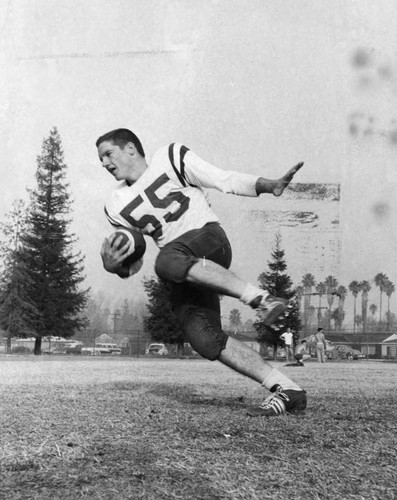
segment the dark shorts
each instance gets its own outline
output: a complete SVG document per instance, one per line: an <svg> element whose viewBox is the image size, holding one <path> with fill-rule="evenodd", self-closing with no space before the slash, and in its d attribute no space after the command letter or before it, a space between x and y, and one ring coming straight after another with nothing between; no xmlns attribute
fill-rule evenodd
<svg viewBox="0 0 397 500"><path fill-rule="evenodd" d="M225 268L229 268L232 256L230 243L224 231L218 223L210 223L201 228L189 231L167 244L160 252L156 260L155 269L160 278L173 284L171 296L172 308L180 322L186 339L197 352L206 359L213 360L217 359L220 353L225 347L229 336L222 330L219 297L215 291L207 287L195 286L186 282L186 276L190 268L200 259L207 259L216 263Z"/></svg>
<svg viewBox="0 0 397 500"><path fill-rule="evenodd" d="M161 279L175 283L183 283L190 268L200 259L205 258L217 263L223 267L229 268L232 256L231 247L225 232L218 223L208 223L202 228L189 231L177 238L173 240L162 248L156 260L155 270Z"/></svg>

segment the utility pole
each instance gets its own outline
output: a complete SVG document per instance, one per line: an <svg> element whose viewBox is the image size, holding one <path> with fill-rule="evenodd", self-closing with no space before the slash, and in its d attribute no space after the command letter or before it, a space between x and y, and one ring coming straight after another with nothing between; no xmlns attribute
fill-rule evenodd
<svg viewBox="0 0 397 500"><path fill-rule="evenodd" d="M119 318L121 314L120 315L120 311L116 310L111 316L111 320L113 321L113 335L117 334L116 333L116 327L117 321Z"/></svg>

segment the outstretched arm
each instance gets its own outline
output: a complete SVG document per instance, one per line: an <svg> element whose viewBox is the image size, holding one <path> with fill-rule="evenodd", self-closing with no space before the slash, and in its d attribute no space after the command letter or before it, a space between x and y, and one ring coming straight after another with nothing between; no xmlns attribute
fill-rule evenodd
<svg viewBox="0 0 397 500"><path fill-rule="evenodd" d="M184 173L186 181L189 183L207 188L214 188L220 191L245 196L257 196L264 193L269 193L275 196L281 196L285 189L290 183L295 175L303 165L303 161L299 163L285 173L281 178L275 179L269 179L249 174L245 174L235 171L222 170L205 161L189 150L184 157Z"/></svg>
<svg viewBox="0 0 397 500"><path fill-rule="evenodd" d="M276 180L272 180L261 177L258 179L255 187L258 194L268 193L272 194L277 197L281 195L292 180L294 176L300 169L304 163L300 162L289 170L284 176Z"/></svg>

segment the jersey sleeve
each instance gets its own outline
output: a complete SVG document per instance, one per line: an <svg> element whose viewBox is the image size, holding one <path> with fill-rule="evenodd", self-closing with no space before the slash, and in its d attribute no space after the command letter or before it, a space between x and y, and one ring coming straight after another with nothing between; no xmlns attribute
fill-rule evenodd
<svg viewBox="0 0 397 500"><path fill-rule="evenodd" d="M231 171L224 170L217 167L202 159L197 155L185 146L176 143L169 146L169 155L170 161L175 172L182 185L188 185L216 189L222 192L245 196L257 197L256 184L258 176Z"/></svg>
<svg viewBox="0 0 397 500"><path fill-rule="evenodd" d="M107 208L105 204L104 209L105 215L108 221L113 227L118 228L122 227L121 224L111 217Z"/></svg>

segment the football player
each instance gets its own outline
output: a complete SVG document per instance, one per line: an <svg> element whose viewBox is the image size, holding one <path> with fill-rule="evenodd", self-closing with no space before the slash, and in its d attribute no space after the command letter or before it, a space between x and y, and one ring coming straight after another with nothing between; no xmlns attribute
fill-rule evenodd
<svg viewBox="0 0 397 500"><path fill-rule="evenodd" d="M273 180L233 171L222 170L203 160L182 144L174 143L157 150L149 165L139 138L128 129L116 129L99 137L96 144L101 164L119 183L105 204L105 214L113 226L134 229L153 238L160 250L155 263L155 271L160 278L173 284L171 300L173 309L181 324L186 339L201 356L210 360L217 360L240 373L257 381L272 393L260 406L248 413L253 416L271 416L302 411L306 406L306 392L294 382L262 359L259 353L223 332L221 325L219 294L231 296L256 309L260 309L264 323L272 326L287 312L288 300L274 296L235 275L228 269L231 262L231 246L216 215L208 204L203 188L211 188L226 193L254 197L264 193L280 196L304 163L299 163L279 179ZM110 237L104 240L101 251L104 268L109 272L118 274L122 278L129 277L122 262L129 254L129 242L120 248Z"/></svg>

